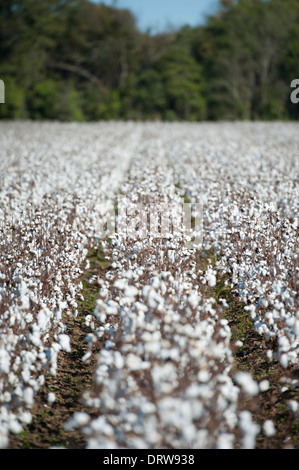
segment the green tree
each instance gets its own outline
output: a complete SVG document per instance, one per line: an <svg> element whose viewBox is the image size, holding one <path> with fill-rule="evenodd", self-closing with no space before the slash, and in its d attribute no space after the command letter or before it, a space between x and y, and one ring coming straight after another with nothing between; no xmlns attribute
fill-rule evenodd
<svg viewBox="0 0 299 470"><path fill-rule="evenodd" d="M173 47L159 59L156 65L157 69L161 75L166 97L166 109L172 111L175 116L179 119L186 120L201 120L205 118L206 112L206 105L204 95L204 85L201 65L196 61L192 54L190 39L190 28L185 28L179 34Z"/></svg>

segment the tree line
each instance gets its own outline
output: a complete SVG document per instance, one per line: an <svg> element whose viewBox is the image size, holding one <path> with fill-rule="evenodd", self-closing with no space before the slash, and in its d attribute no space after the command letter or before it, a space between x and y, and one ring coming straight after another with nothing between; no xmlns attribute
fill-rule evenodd
<svg viewBox="0 0 299 470"><path fill-rule="evenodd" d="M146 120L245 120L299 119L299 106L290 101L290 83L299 76L299 0L221 0L218 12L208 17L205 24L194 27L187 26L154 35L150 30L143 32L139 30L134 15L128 10L95 3L89 0L0 0L0 78L5 82L5 104L0 104L0 118L5 119L53 119L65 121L87 121L115 119Z"/></svg>

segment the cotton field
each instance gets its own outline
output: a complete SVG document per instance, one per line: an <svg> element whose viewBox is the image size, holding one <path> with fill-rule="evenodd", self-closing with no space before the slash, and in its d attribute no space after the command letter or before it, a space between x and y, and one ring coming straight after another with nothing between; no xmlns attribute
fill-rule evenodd
<svg viewBox="0 0 299 470"><path fill-rule="evenodd" d="M281 393L293 391L287 405L293 420L298 419L299 308L298 295L299 131L297 123L138 123L128 122L70 123L1 122L0 158L0 448L9 448L11 436L19 435L34 419L34 407L48 376L57 376L60 354L71 354L73 339L66 319L80 316L78 302L85 294L79 279L91 248L101 246L110 265L97 280L98 292L94 309L82 319L90 331L86 338L88 352L79 360L88 363L94 358L93 386L81 394L86 411L76 411L63 423L66 434L75 429L84 435L87 449L194 449L255 448L258 436L275 437L276 425L271 416L257 424L249 404L269 391L269 381L255 379L250 372L236 367L236 353L244 344L232 334L228 301L217 294L220 281L241 306L240 316L246 316L270 365L275 364L283 370ZM55 394L50 392L45 406L55 408ZM93 347L98 341L102 341L100 351Z"/></svg>

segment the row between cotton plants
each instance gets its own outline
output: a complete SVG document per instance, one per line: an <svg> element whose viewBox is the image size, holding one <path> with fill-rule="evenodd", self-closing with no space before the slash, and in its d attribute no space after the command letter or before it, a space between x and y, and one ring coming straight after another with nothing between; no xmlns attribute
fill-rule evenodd
<svg viewBox="0 0 299 470"><path fill-rule="evenodd" d="M110 335L99 355L95 377L95 390L85 393L83 398L86 404L99 409L99 416L93 420L87 413L77 412L65 425L66 430L81 429L87 439L87 448L235 448L237 433L241 435L241 447L253 448L260 428L253 420L250 411L238 412L238 405L244 394L256 396L266 384L257 384L248 373L237 373L235 384L230 376L233 360L230 344L230 329L222 314L223 306L213 298L202 293L202 287L207 284L213 288L217 274L210 266L205 272L198 270L195 259L196 249L186 249L182 232L173 232L166 238L142 237L138 241L134 230L134 237L117 233L113 235L107 249L113 261L100 290L94 315L85 320L93 327L94 342L105 334ZM170 207L175 200L179 206L181 195L176 188L173 170L168 162L168 155L158 139L151 137L139 148L139 155L133 160L128 177L120 189L128 194L128 210L134 220L137 201L150 210L153 204L164 203Z"/></svg>

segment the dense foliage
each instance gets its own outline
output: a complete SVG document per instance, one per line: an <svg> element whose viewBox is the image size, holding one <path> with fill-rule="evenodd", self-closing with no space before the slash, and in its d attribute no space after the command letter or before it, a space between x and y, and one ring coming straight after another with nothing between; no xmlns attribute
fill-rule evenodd
<svg viewBox="0 0 299 470"><path fill-rule="evenodd" d="M192 28L188 26L160 34L139 31L132 12L85 0L0 0L0 78L5 82L6 102L0 106L0 117L7 119L56 119L61 120L138 119L190 120L219 119L299 119L299 106L290 101L290 82L298 77L299 27L299 0L222 0L217 14L209 17L205 25Z"/></svg>

